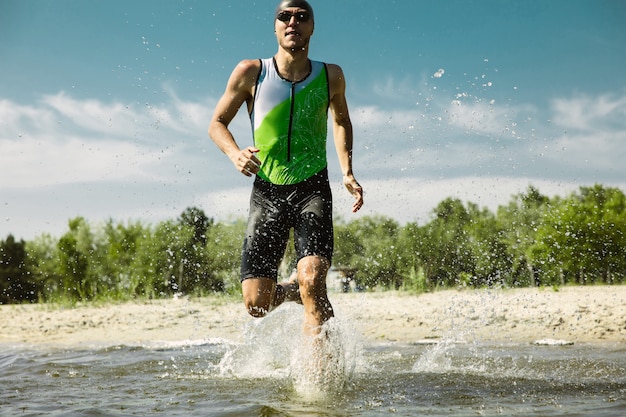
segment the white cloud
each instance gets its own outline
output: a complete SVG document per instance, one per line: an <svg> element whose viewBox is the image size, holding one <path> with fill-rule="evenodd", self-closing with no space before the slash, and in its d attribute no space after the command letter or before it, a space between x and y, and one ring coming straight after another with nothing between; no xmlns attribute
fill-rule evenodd
<svg viewBox="0 0 626 417"><path fill-rule="evenodd" d="M0 203L5 221L0 227L0 238L7 231L32 237L34 233L63 229L71 216L124 219L128 216L152 219L177 214L189 205L201 205L210 217L246 216L250 181L236 172L229 161L211 142L206 131L216 100L186 101L169 92L170 101L159 105L132 104L78 99L63 93L43 97L33 104L23 105L7 100L0 100L0 161L4 174L0 178ZM436 204L450 196L494 209L532 184L546 195L562 194L593 183L625 187L626 96L602 95L558 99L540 121L535 115L540 111L526 104L502 106L477 100L455 102L435 100L428 109L414 105L398 108L378 106L354 106L351 111L355 133L354 169L366 192L366 205L359 215L382 214L402 221L425 221ZM352 219L350 195L341 189L338 165L329 140L329 163L336 200L336 212L348 220ZM249 121L244 110L230 124L239 144L246 147L251 140Z"/></svg>
<svg viewBox="0 0 626 417"><path fill-rule="evenodd" d="M404 100L413 96L417 89L421 89L423 84L424 83L416 83L412 77L408 76L403 79L399 79L390 75L383 78L379 81L373 84L369 93L373 94L377 101L384 100L389 100L397 102L399 100ZM359 91L355 91L355 93L362 93ZM425 80L425 75L421 77Z"/></svg>
<svg viewBox="0 0 626 417"><path fill-rule="evenodd" d="M52 136L48 138L25 138L19 141L15 141L0 139L0 147L3 151L0 155L0 165L7 174L0 177L0 187L14 188L39 187L79 182L118 181L143 181L147 179L154 180L155 172L150 172L146 168L167 156L159 152L147 151L134 144L109 140L89 141L76 137L66 137L60 138Z"/></svg>
<svg viewBox="0 0 626 417"><path fill-rule="evenodd" d="M612 93L598 96L579 95L572 98L563 98L555 99L552 103L553 114L552 120L559 130L555 137L551 152L545 153L549 158L555 159L566 157L566 163L580 167L584 166L599 172L611 172L618 175L626 175L626 169L624 163L626 156L626 96L617 96Z"/></svg>
<svg viewBox="0 0 626 417"><path fill-rule="evenodd" d="M528 114L535 114L536 110L529 106L510 106L504 107L492 102L477 101L471 102L456 99L451 102L446 112L448 116L447 120L450 125L457 127L468 133L473 133L494 136L517 138L525 134L520 129L524 129L524 125L519 122L520 118L528 119Z"/></svg>
<svg viewBox="0 0 626 417"><path fill-rule="evenodd" d="M188 139L195 136L209 142L204 125L208 125L209 105L201 103L185 103L175 99L173 106L139 108L135 105L128 105L117 102L108 104L95 100L80 100L61 93L43 97L36 105L24 106L5 100L0 101L0 148L0 165L7 174L0 177L0 187L36 187L77 182L89 182L126 180L135 181L168 181L164 176L171 175L172 166L182 163L169 160L185 158L179 154L188 146L193 146ZM201 114L206 115L206 120L202 121Z"/></svg>
<svg viewBox="0 0 626 417"><path fill-rule="evenodd" d="M618 96L614 94L604 94L599 96L581 95L571 98L558 98L552 101L552 108L553 114L552 119L554 123L568 130L577 130L589 132L593 132L606 127L618 128L623 131L626 130L626 95Z"/></svg>
<svg viewBox="0 0 626 417"><path fill-rule="evenodd" d="M555 139L553 147L554 151L550 152L546 152L546 156L553 160L566 160L561 162L566 162L576 167L586 167L597 172L612 172L618 175L626 175L625 163L626 159L626 130L621 132L615 131L604 131L589 132L586 134L565 134Z"/></svg>
<svg viewBox="0 0 626 417"><path fill-rule="evenodd" d="M0 101L0 139L11 140L18 140L28 133L45 131L48 128L56 128L55 123L54 112L49 109L30 105L22 105L8 100L4 99Z"/></svg>
<svg viewBox="0 0 626 417"><path fill-rule="evenodd" d="M169 95L170 102L162 105L146 104L104 103L97 100L80 100L69 96L62 92L55 95L44 97L42 101L42 109L49 108L55 111L62 120L66 120L73 125L84 129L93 134L99 134L128 140L129 138L151 136L156 130L164 129L171 133L193 135L201 129L205 131L214 104L211 100L204 103L180 101L173 93Z"/></svg>
<svg viewBox="0 0 626 417"><path fill-rule="evenodd" d="M79 100L69 96L62 92L55 95L49 95L44 97L42 101L42 109L46 110L50 109L55 112L60 121L59 123L70 124L66 128L80 128L86 130L91 135L104 135L123 138L128 137L137 129L136 125L139 120L139 116L134 109L121 103L115 103L107 104L94 99L84 100Z"/></svg>
<svg viewBox="0 0 626 417"><path fill-rule="evenodd" d="M220 220L226 220L232 218L246 218L248 212L251 184L230 188L226 190L221 190L211 191L201 195L196 198L196 204L206 209L209 216L214 217Z"/></svg>

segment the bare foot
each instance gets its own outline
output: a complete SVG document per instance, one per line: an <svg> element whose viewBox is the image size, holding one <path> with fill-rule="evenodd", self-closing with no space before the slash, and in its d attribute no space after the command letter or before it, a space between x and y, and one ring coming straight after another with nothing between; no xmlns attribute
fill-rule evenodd
<svg viewBox="0 0 626 417"><path fill-rule="evenodd" d="M288 281L278 284L278 285L282 287L285 296L284 301L290 301L295 302L302 305L302 301L299 289L299 285L296 277Z"/></svg>

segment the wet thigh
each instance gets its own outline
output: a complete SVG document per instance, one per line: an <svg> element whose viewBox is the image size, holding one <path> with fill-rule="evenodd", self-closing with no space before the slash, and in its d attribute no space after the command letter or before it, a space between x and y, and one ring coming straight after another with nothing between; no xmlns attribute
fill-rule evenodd
<svg viewBox="0 0 626 417"><path fill-rule="evenodd" d="M242 251L241 276L242 281L249 278L260 277L269 278L275 281L277 280L279 265L284 254L289 234L289 229L278 213L272 210L268 210L262 207L253 207L251 210L247 229Z"/></svg>
<svg viewBox="0 0 626 417"><path fill-rule="evenodd" d="M301 206L297 221L294 230L295 246L298 256L298 260L308 256L321 256L331 263L333 252L333 234L332 211L332 202L330 198L322 193L315 193Z"/></svg>

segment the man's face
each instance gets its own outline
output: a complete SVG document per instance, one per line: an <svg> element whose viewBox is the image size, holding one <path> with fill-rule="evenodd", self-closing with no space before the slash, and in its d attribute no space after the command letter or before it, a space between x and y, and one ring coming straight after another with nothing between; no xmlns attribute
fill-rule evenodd
<svg viewBox="0 0 626 417"><path fill-rule="evenodd" d="M313 20L308 11L304 9L294 7L284 9L278 13L275 22L275 30L278 42L283 47L292 50L304 49L309 43L314 27Z"/></svg>

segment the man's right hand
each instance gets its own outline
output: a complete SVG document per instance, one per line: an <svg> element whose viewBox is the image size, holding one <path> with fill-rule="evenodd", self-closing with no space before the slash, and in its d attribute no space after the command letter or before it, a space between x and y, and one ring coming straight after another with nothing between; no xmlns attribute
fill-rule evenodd
<svg viewBox="0 0 626 417"><path fill-rule="evenodd" d="M251 146L241 150L231 158L232 161L238 171L245 175L249 177L258 173L261 165L261 161L257 158L256 153L259 152L259 149Z"/></svg>

